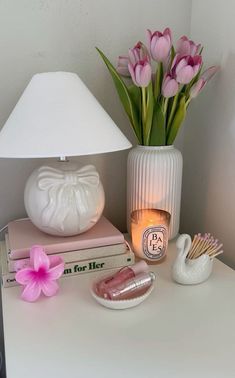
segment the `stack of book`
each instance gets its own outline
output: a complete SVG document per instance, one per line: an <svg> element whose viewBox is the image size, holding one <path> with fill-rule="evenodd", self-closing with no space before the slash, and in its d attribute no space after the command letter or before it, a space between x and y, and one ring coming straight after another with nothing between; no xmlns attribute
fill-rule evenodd
<svg viewBox="0 0 235 378"><path fill-rule="evenodd" d="M30 248L34 245L40 245L44 247L45 251L48 255L55 254L63 258L65 265L64 276L68 276L73 275L101 270L119 268L123 266L132 265L134 262L134 254L127 246L122 233L109 222L105 217L101 217L95 226L85 233L70 237L58 237L46 234L41 231L34 226L29 219L19 220L13 221L8 224L8 229L5 235L5 242L1 244L1 253L2 283L3 287L8 287L16 285L15 274L16 271L25 267L29 264L29 256Z"/></svg>

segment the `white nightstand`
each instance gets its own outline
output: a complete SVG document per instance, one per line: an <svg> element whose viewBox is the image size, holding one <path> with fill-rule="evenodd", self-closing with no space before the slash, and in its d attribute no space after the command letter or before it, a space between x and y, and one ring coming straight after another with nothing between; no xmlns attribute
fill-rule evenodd
<svg viewBox="0 0 235 378"><path fill-rule="evenodd" d="M199 378L231 378L235 376L234 360L235 342L235 272L216 259L213 272L209 280L203 284L189 287L176 284L171 280L170 270L175 254L175 242L170 242L167 260L160 265L152 266L152 270L157 274L156 288L148 299L138 307L126 310L110 310L102 307L94 301L89 292L91 282L103 272L60 279L61 287L58 296L48 299L43 298L35 303L26 303L19 299L20 287L3 289L2 294L7 378L63 378L67 377L96 378Z"/></svg>

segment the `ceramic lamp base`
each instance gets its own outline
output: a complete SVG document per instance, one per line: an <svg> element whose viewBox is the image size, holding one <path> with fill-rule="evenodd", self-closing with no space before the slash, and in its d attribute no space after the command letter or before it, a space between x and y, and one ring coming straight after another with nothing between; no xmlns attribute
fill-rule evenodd
<svg viewBox="0 0 235 378"><path fill-rule="evenodd" d="M43 166L33 171L26 184L24 196L25 207L28 215L34 225L44 232L52 235L63 236L72 236L86 231L92 227L99 219L102 214L105 200L103 187L98 174L94 166L88 165L80 169L75 165L67 162L63 163L60 162L53 166Z"/></svg>

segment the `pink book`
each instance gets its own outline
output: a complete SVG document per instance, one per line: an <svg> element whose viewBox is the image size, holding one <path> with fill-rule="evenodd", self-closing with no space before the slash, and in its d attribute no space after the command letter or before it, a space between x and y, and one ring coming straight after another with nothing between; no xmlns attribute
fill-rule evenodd
<svg viewBox="0 0 235 378"><path fill-rule="evenodd" d="M89 230L84 233L75 236L63 237L49 235L36 228L29 219L12 221L8 224L9 244L9 257L12 259L29 258L29 251L31 246L36 244L43 245L47 254L52 254L64 252L104 246L124 243L124 235L115 227L106 218L102 216L100 220Z"/></svg>

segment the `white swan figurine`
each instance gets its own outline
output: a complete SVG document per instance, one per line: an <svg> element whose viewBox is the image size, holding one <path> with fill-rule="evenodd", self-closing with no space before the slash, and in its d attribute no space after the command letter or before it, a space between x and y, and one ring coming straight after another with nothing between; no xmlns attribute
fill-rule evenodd
<svg viewBox="0 0 235 378"><path fill-rule="evenodd" d="M191 236L187 234L182 234L178 239L176 243L177 251L178 254L172 268L172 278L177 282L181 284L188 285L197 284L202 282L208 279L212 271L213 261L207 254L204 254L199 257L195 259L187 259L186 256L187 256L192 244Z"/></svg>

